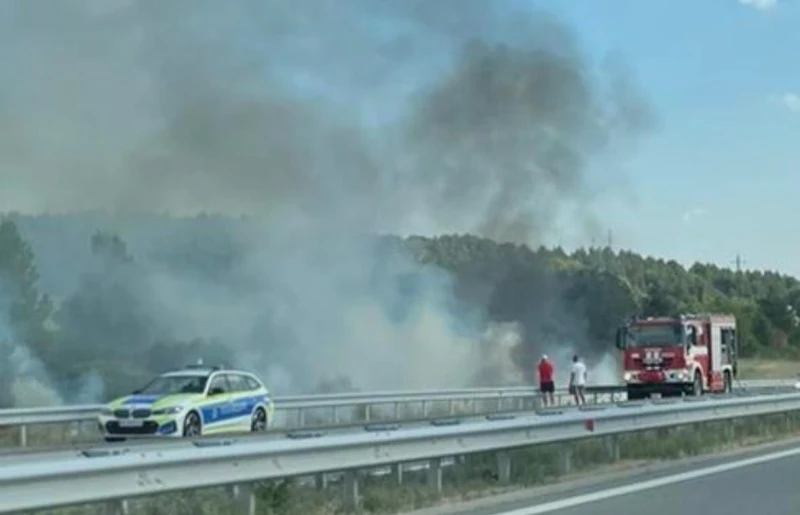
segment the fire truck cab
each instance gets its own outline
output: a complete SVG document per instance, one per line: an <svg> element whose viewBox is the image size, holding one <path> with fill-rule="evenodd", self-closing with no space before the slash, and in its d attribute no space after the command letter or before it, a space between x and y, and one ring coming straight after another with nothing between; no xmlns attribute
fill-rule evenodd
<svg viewBox="0 0 800 515"><path fill-rule="evenodd" d="M707 392L724 393L730 392L737 372L737 349L736 320L733 315L717 314L684 314L674 317L659 317L633 318L617 330L616 347L622 351L623 374L629 400L641 399L657 393L661 396L700 395Z"/></svg>

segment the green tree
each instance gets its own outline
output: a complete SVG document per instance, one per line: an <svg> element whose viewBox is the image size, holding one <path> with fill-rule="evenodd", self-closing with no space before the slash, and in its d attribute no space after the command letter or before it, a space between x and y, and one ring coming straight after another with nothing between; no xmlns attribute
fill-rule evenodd
<svg viewBox="0 0 800 515"><path fill-rule="evenodd" d="M11 335L6 335L23 342L39 355L47 352L51 339L46 324L53 311L53 304L49 296L40 293L38 287L39 274L36 266L34 253L30 245L22 236L15 222L7 218L0 221L0 325L4 317L8 322Z"/></svg>

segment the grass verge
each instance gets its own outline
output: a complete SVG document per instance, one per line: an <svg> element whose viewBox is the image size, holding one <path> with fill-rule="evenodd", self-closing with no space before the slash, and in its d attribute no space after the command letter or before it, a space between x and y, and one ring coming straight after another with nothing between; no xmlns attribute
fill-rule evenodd
<svg viewBox="0 0 800 515"><path fill-rule="evenodd" d="M785 359L739 359L739 378L744 380L751 379L779 379L796 378L800 372L800 361Z"/></svg>

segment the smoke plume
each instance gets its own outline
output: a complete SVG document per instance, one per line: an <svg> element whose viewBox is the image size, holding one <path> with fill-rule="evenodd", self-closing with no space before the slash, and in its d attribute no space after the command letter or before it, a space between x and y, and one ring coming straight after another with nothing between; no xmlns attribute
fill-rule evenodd
<svg viewBox="0 0 800 515"><path fill-rule="evenodd" d="M580 220L592 218L580 208L598 189L589 164L594 157L618 152L648 130L651 120L647 106L620 67L593 68L568 28L552 17L514 1L351 1L292 3L275 0L67 0L50 3L12 0L0 5L0 48L5 76L0 85L0 204L31 213L99 208L127 212L220 212L252 216L235 234L244 258L231 265L224 279L206 276L154 257L186 242L174 233L134 258L145 270L137 284L150 320L165 338L217 337L232 347L241 363L256 367L283 390L303 390L328 377L345 376L360 388L441 387L463 385L507 369L502 357L491 359L492 374L485 371L485 340L513 341L504 329L490 325L485 309L464 309L453 302L453 280L440 270L421 269L404 251L375 244L369 236L377 231L473 231L499 240L538 243L554 233L564 212L577 206Z"/></svg>

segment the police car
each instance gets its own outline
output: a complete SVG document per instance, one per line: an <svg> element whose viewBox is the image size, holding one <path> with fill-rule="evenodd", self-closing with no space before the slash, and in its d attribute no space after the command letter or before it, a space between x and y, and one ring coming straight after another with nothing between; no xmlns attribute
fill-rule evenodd
<svg viewBox="0 0 800 515"><path fill-rule="evenodd" d="M128 396L113 400L99 414L99 426L107 441L116 441L131 437L195 437L212 434L234 432L255 432L267 430L272 421L274 407L267 388L254 374L217 366L208 368L199 365L161 374L141 389Z"/></svg>

